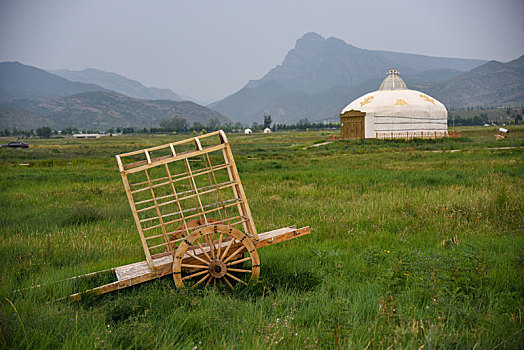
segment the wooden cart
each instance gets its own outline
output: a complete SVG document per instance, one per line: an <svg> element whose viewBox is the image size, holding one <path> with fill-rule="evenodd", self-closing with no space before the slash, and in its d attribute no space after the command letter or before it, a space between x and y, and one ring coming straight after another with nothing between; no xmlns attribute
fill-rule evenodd
<svg viewBox="0 0 524 350"><path fill-rule="evenodd" d="M298 228L290 226L259 234L258 235L225 132L221 130L176 142L118 155L116 157L123 182L145 255L145 261L114 268L117 281L84 292L71 295L70 300L79 300L86 294L102 294L121 289L171 274L177 287L182 287L187 282L193 287L200 285L208 286L223 283L233 289L235 283L247 283L258 278L260 271L260 262L257 249L311 233L309 227Z"/></svg>

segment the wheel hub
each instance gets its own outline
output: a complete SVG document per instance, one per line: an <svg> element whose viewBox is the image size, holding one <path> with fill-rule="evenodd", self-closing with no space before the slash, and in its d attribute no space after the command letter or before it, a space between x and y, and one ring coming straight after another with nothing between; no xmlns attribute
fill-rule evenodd
<svg viewBox="0 0 524 350"><path fill-rule="evenodd" d="M209 272L213 278L221 278L226 274L227 270L227 268L224 262L220 260L212 260L209 266Z"/></svg>

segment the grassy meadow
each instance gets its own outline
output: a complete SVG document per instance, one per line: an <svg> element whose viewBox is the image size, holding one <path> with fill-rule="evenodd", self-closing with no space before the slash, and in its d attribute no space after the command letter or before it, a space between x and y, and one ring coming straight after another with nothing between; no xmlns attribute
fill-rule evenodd
<svg viewBox="0 0 524 350"><path fill-rule="evenodd" d="M64 139L32 140L28 150L0 149L0 348L60 348L71 349L112 348L135 349L166 348L196 349L215 348L365 349L406 348L524 349L523 315L524 299L524 126L510 126L509 139L495 141L496 127L461 127L462 138L431 140L366 140L338 141L313 147L328 140L329 132L280 133L228 136L259 233L288 225L311 226L313 234L259 250L262 274L258 282L234 289L175 289L171 276L78 303L48 302L76 290L106 283L111 275L54 285L53 281L144 260L143 252L113 155L184 138L184 136L122 136L85 140ZM40 283L41 289L23 289Z"/></svg>

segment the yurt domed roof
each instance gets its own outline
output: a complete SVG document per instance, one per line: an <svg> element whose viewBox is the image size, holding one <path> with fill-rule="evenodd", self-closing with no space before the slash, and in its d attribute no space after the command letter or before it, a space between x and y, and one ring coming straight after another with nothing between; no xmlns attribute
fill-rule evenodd
<svg viewBox="0 0 524 350"><path fill-rule="evenodd" d="M351 110L355 110L380 116L419 117L434 119L447 119L447 111L444 105L434 98L420 91L408 89L405 83L400 77L396 69L390 69L387 76L380 86L379 90L363 95L352 102L342 110L342 114Z"/></svg>

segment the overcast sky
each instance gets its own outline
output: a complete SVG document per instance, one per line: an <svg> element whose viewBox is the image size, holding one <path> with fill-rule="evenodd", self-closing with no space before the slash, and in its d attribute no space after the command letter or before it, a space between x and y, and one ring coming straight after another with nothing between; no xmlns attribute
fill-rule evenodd
<svg viewBox="0 0 524 350"><path fill-rule="evenodd" d="M435 1L413 0L400 1L382 0L353 1L335 0L148 0L0 0L0 61L16 61L46 69L66 68L76 70L91 67L114 72L139 81L148 86L165 88L209 102L220 99L240 89L251 79L259 79L273 67L280 64L297 39L307 32L316 32L327 38L333 36L358 47L437 56L507 61L517 58L524 53L524 0L439 0Z"/></svg>

